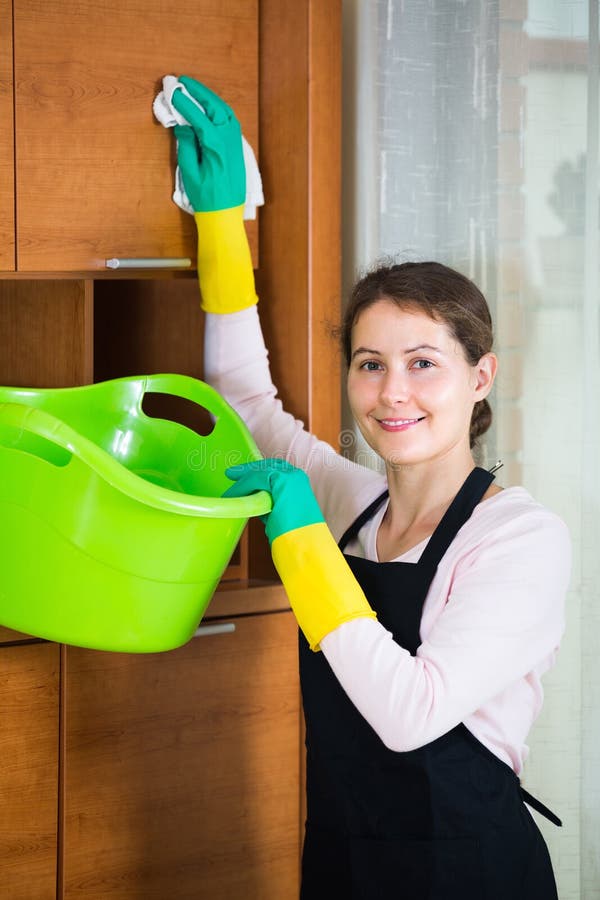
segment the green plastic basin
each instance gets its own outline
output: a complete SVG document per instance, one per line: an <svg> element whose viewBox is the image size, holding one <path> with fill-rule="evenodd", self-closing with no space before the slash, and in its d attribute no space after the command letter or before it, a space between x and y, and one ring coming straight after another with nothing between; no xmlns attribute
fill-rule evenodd
<svg viewBox="0 0 600 900"><path fill-rule="evenodd" d="M0 624L42 638L102 650L133 652L165 651L181 645L193 636L249 518L270 511L271 499L265 491L241 498L221 497L231 483L224 471L230 465L260 458L260 453L240 417L209 385L186 376L167 374L118 379L83 387L59 389L0 388ZM177 422L146 416L141 405L147 393L166 394L192 401L210 412L215 424L210 434L204 436Z"/></svg>

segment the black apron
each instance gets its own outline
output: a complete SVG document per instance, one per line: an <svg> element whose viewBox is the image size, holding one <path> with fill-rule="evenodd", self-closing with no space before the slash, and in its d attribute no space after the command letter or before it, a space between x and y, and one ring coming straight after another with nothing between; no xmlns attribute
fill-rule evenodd
<svg viewBox="0 0 600 900"><path fill-rule="evenodd" d="M559 825L555 816L522 789L515 771L479 742L462 723L431 743L410 752L390 751L354 706L332 672L323 653L313 653L300 634L300 670L306 725L307 767L307 821L303 853L301 900L558 900L548 849L523 799ZM414 656L420 643L420 624L424 602L440 560L494 478L482 468L474 468L428 542L418 563L376 562L345 555L381 624ZM364 511L340 540L342 550L387 497L387 491Z"/></svg>

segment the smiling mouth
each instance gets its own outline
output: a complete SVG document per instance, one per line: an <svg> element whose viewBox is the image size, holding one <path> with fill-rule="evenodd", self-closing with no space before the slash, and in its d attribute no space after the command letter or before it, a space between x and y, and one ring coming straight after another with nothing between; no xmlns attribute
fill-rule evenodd
<svg viewBox="0 0 600 900"><path fill-rule="evenodd" d="M421 417L409 419L383 419L377 420L380 426L386 430L403 430L412 426L423 420L425 417Z"/></svg>

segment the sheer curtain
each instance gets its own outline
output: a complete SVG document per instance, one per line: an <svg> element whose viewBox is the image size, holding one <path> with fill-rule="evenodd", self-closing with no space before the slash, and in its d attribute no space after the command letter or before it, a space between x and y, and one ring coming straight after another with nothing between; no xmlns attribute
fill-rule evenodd
<svg viewBox="0 0 600 900"><path fill-rule="evenodd" d="M595 539L600 527L599 195L598 0L344 0L344 280L348 288L358 271L384 255L402 259L439 259L471 276L485 292L494 314L501 370L492 400L496 421L482 450L482 463L504 462L497 479L502 485L521 484L566 520L574 542L574 565L566 634L556 666L545 679L546 703L529 741L531 751L522 781L562 817L562 830L537 817L554 860L561 900L591 900L600 896L600 561ZM349 452L371 461L348 419L343 438Z"/></svg>

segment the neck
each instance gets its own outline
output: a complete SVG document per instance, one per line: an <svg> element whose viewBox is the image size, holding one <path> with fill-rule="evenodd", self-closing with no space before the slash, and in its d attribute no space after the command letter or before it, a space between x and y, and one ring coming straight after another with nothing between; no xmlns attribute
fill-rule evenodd
<svg viewBox="0 0 600 900"><path fill-rule="evenodd" d="M423 465L396 467L387 466L387 472L390 500L386 520L387 527L391 533L402 534L411 528L422 526L434 528L437 524L469 474L476 465L469 451L458 459L443 459Z"/></svg>

